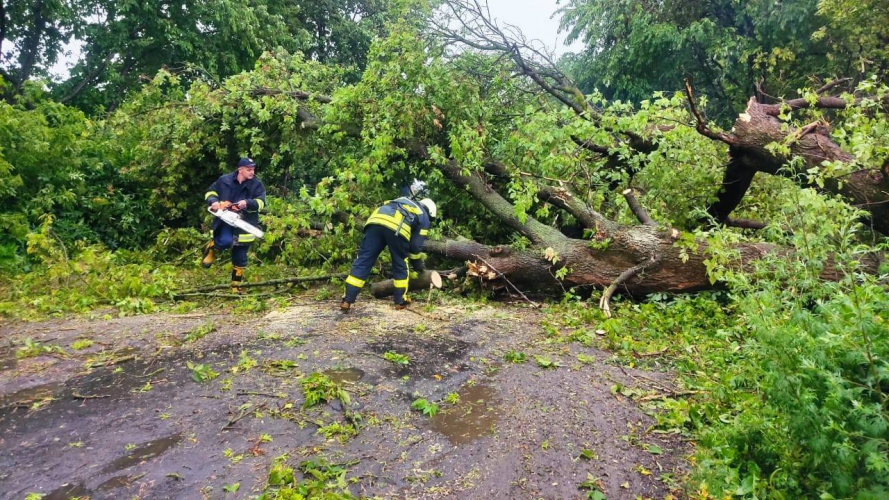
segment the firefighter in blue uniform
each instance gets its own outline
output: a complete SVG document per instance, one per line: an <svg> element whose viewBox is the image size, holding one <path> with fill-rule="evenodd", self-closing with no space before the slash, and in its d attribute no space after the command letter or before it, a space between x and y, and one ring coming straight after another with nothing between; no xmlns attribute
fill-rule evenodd
<svg viewBox="0 0 889 500"><path fill-rule="evenodd" d="M259 226L259 213L266 207L265 190L264 185L255 175L255 164L251 158L241 158L236 171L219 177L209 188L205 195L205 200L212 211L227 210L237 211L245 221L255 226ZM231 249L232 273L232 292L239 293L243 291L239 286L244 278L244 271L248 262L247 255L250 244L255 240L255 236L228 225L220 219L214 217L212 224L213 238L204 248L202 263L203 267L210 268L220 250Z"/></svg>
<svg viewBox="0 0 889 500"><path fill-rule="evenodd" d="M345 281L345 293L340 306L342 312L348 312L356 299L378 257L384 248L388 247L391 255L392 273L395 289L393 297L396 309L404 309L409 300L406 294L409 280L408 261L412 270L419 272L424 270L421 249L437 211L435 203L427 197L417 202L407 197L402 197L387 202L370 216L365 225L363 239L349 275Z"/></svg>

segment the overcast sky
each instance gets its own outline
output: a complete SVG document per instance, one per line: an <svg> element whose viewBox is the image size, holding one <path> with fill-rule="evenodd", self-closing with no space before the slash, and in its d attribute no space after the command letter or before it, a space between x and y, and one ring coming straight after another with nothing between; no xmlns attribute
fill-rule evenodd
<svg viewBox="0 0 889 500"><path fill-rule="evenodd" d="M537 39L544 43L548 49L553 50L558 55L571 51L576 52L582 50L582 44L578 42L569 47L564 45L565 33L558 34L559 19L551 17L559 7L558 0L488 0L491 15L501 23L510 24L518 27L529 40ZM79 56L79 44L73 43L66 46L65 50L71 53L62 58L49 70L58 78L66 77L70 68Z"/></svg>
<svg viewBox="0 0 889 500"><path fill-rule="evenodd" d="M551 18L554 12L566 2L562 0L562 5L557 5L557 0L488 0L491 15L496 18L502 23L512 24L519 28L528 39L537 39L544 43L548 48L555 51L557 55L572 51L579 52L582 48L582 44L577 42L569 47L564 46L565 33L558 33L559 17Z"/></svg>

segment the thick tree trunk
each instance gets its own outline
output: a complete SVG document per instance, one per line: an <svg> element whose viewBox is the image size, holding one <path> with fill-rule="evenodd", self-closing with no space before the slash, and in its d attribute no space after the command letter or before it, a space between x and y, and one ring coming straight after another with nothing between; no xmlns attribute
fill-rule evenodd
<svg viewBox="0 0 889 500"><path fill-rule="evenodd" d="M604 249L590 249L589 241L564 238L551 248L559 260L555 266L545 258L545 250L539 247L523 250L500 246L489 246L470 241L427 241L424 247L425 252L456 260L470 262L473 268L482 271L479 280L505 283L504 278L524 291L560 291L564 288L580 286L608 287L625 271L656 258L656 262L621 284L619 291L641 295L656 292L690 292L718 288L719 284L710 282L704 261L707 257L704 246L700 245L697 251L684 252L674 244L679 236L677 232L646 226L632 226L613 233L611 243ZM787 249L764 243L736 245L738 267L747 269L754 261L769 255L780 257L792 257ZM384 280L373 285L372 294L377 297L392 295L392 280ZM821 273L823 279L838 280L843 274L829 262ZM876 272L880 262L877 256L867 256L862 263L866 271ZM411 290L428 290L429 284L428 278L421 275L420 279L411 282ZM564 265L570 270L560 282L554 275Z"/></svg>
<svg viewBox="0 0 889 500"><path fill-rule="evenodd" d="M798 178L809 169L822 170L824 161L848 163L854 159L830 138L828 127L818 122L799 129L789 128L775 117L775 105L758 104L752 97L745 112L740 115L726 141L730 143L730 156L717 202L709 207L708 213L719 222L724 222L741 201L756 172ZM885 164L881 169L858 170L840 178L828 178L823 190L827 192L842 195L850 204L869 212L872 226L880 232L889 233L889 164ZM791 155L802 158L804 162L803 169L794 171L787 167L790 158L775 154L766 147L772 143L789 144Z"/></svg>

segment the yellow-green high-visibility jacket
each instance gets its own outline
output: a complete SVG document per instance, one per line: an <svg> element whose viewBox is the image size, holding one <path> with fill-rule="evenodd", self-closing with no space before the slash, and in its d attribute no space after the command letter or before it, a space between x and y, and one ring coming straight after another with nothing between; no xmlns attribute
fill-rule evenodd
<svg viewBox="0 0 889 500"><path fill-rule="evenodd" d="M366 225L380 225L395 231L409 242L409 258L414 269L422 270L422 257L421 250L431 225L431 219L425 207L407 197L403 197L389 201L378 209L368 218Z"/></svg>
<svg viewBox="0 0 889 500"><path fill-rule="evenodd" d="M421 249L431 226L431 219L425 207L407 197L402 197L389 201L378 209L368 218L366 225L381 225L394 231L409 241L409 257L412 267L416 270L423 270Z"/></svg>
<svg viewBox="0 0 889 500"><path fill-rule="evenodd" d="M414 235L425 236L431 226L429 215L421 205L410 199L404 197L388 201L374 212L367 220L366 225L381 225L394 231L410 242Z"/></svg>

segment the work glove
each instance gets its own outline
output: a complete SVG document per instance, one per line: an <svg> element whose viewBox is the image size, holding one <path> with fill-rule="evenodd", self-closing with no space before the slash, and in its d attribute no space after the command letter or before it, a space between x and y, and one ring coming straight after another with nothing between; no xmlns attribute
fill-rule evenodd
<svg viewBox="0 0 889 500"><path fill-rule="evenodd" d="M418 278L419 274L418 272L414 271L410 271L409 274L409 278L412 280L414 280Z"/></svg>
<svg viewBox="0 0 889 500"><path fill-rule="evenodd" d="M228 201L221 201L223 202L219 202L219 210L228 210L232 205L232 203Z"/></svg>
<svg viewBox="0 0 889 500"><path fill-rule="evenodd" d="M425 271L425 266L422 260L412 260L411 263L411 268L414 272L419 273Z"/></svg>

